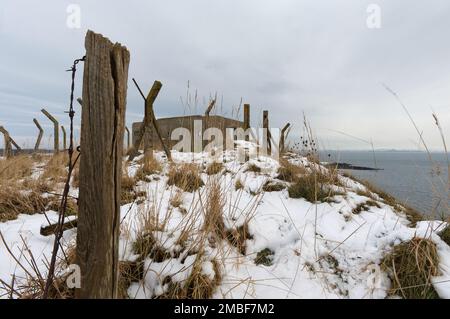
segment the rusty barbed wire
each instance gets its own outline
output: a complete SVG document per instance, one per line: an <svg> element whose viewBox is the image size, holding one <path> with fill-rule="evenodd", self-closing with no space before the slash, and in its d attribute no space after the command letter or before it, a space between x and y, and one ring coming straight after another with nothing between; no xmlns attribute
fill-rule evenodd
<svg viewBox="0 0 450 319"><path fill-rule="evenodd" d="M71 86L69 110L68 112L70 120L70 142L68 150L68 154L69 158L68 163L68 173L63 192L59 209L59 213L56 231L55 232L55 237L49 270L42 298L47 299L50 287L53 283L53 279L55 270L56 260L59 248L61 244L60 243L63 233L63 226L65 218L65 214L67 207L68 195L70 188L70 181L73 170L80 156L80 148L77 146L78 154L74 161L72 161L74 151L73 130L73 121L75 114L73 106L76 73L77 69L77 63L85 61L86 57L84 56L80 59L74 60L72 67L65 71L72 72L71 79Z"/></svg>

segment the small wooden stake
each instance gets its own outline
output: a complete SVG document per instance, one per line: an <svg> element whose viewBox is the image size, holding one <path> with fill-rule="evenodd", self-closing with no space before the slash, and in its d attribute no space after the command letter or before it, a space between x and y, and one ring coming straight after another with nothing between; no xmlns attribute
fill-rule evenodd
<svg viewBox="0 0 450 319"><path fill-rule="evenodd" d="M210 114L210 113L215 105L217 97L216 97L212 100L211 101L206 111L205 112L205 116L207 116L207 118Z"/></svg>
<svg viewBox="0 0 450 319"><path fill-rule="evenodd" d="M63 133L63 149L66 150L67 148L66 134L66 130L65 130L64 126L61 126L61 129Z"/></svg>
<svg viewBox="0 0 450 319"><path fill-rule="evenodd" d="M13 155L12 148L12 144L18 150L16 151L21 151L21 147L12 139L8 131L2 126L0 126L0 131L4 136L5 147L4 152L4 156L7 158L11 157Z"/></svg>
<svg viewBox="0 0 450 319"><path fill-rule="evenodd" d="M264 134L266 138L267 148L267 155L271 155L271 136L269 128L269 121L268 112L269 111L265 110L263 112L263 122Z"/></svg>
<svg viewBox="0 0 450 319"><path fill-rule="evenodd" d="M249 129L250 127L250 104L244 104L244 126L243 128L245 131ZM246 134L245 140L248 141L249 139L249 138Z"/></svg>
<svg viewBox="0 0 450 319"><path fill-rule="evenodd" d="M125 126L125 129L127 133L127 152L130 148L130 138L131 140L129 128Z"/></svg>
<svg viewBox="0 0 450 319"><path fill-rule="evenodd" d="M287 137L286 130L290 127L290 123L287 123L282 129L280 139L279 146L280 144L280 153L283 153L285 150L285 140Z"/></svg>
<svg viewBox="0 0 450 319"><path fill-rule="evenodd" d="M49 120L53 122L54 126L54 152L56 155L59 151L59 124L55 117L52 116L49 112L44 109L41 110L41 111Z"/></svg>
<svg viewBox="0 0 450 319"><path fill-rule="evenodd" d="M44 131L41 126L37 119L35 118L34 117L33 121L38 129L39 131L39 132L34 149L36 151L38 151L41 141Z"/></svg>
<svg viewBox="0 0 450 319"><path fill-rule="evenodd" d="M10 137L8 132L4 128L0 126L0 132L3 133L4 137L4 149L3 156L6 158L10 158L12 155L12 149Z"/></svg>

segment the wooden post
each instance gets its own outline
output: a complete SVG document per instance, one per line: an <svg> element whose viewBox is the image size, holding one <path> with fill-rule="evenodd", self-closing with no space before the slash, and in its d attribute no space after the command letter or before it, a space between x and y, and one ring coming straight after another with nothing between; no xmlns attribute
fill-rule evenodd
<svg viewBox="0 0 450 319"><path fill-rule="evenodd" d="M4 136L4 149L3 156L6 158L10 158L12 155L12 149L10 137L8 132L4 127L0 126L0 131Z"/></svg>
<svg viewBox="0 0 450 319"><path fill-rule="evenodd" d="M75 298L116 298L118 291L118 248L119 240L122 163L128 72L130 57L128 49L118 43L114 44L108 39L89 30L85 37L86 59L84 64L80 147L83 154L80 159L79 180L79 206L76 254L81 273L81 288L76 289Z"/></svg>
<svg viewBox="0 0 450 319"><path fill-rule="evenodd" d="M52 116L49 112L44 109L41 110L41 111L49 120L53 122L54 128L54 152L56 155L59 151L59 124L55 117Z"/></svg>
<svg viewBox="0 0 450 319"><path fill-rule="evenodd" d="M64 127L64 126L61 125L61 129L63 134L63 149L65 150L67 149L66 138L66 131Z"/></svg>
<svg viewBox="0 0 450 319"><path fill-rule="evenodd" d="M265 110L263 112L263 124L264 134L266 139L267 147L267 154L270 155L271 155L271 136L269 128L269 121L268 112L269 111Z"/></svg>
<svg viewBox="0 0 450 319"><path fill-rule="evenodd" d="M16 149L16 150L20 152L21 151L21 147L14 141L7 130L2 126L0 126L0 131L4 136L5 145L4 156L8 158L9 157L13 155L12 148L12 146L13 144Z"/></svg>
<svg viewBox="0 0 450 319"><path fill-rule="evenodd" d="M280 139L279 145L280 149L280 153L283 153L285 150L285 140L287 137L287 135L285 135L286 130L290 127L290 123L287 123L282 129Z"/></svg>
<svg viewBox="0 0 450 319"><path fill-rule="evenodd" d="M153 123L152 113L153 111L153 106L148 104L147 102L149 98L147 97L145 101L145 118L150 119L145 122L145 126L143 129L143 134L142 139L143 137L144 151L144 171L148 171L148 166L151 161L153 157L154 144L152 131L153 127L152 123ZM153 101L154 101L162 86L158 86L156 94L154 91L154 97ZM163 147L165 146L162 140L160 140ZM153 86L151 90L152 92Z"/></svg>
<svg viewBox="0 0 450 319"><path fill-rule="evenodd" d="M38 151L41 141L44 131L36 118L34 118L33 121L38 129L39 131L39 132L34 149L36 151Z"/></svg>
<svg viewBox="0 0 450 319"><path fill-rule="evenodd" d="M212 110L216 102L216 98L215 98L212 100L211 101L205 113L205 115L207 118L210 114L210 113Z"/></svg>
<svg viewBox="0 0 450 319"><path fill-rule="evenodd" d="M249 129L250 127L250 104L244 104L244 126L243 128L245 131ZM245 140L248 141L249 139L249 138L246 134Z"/></svg>
<svg viewBox="0 0 450 319"><path fill-rule="evenodd" d="M127 133L127 152L130 148L130 138L131 140L129 128L125 126L125 129Z"/></svg>
<svg viewBox="0 0 450 319"><path fill-rule="evenodd" d="M146 131L151 131L152 127L153 126L168 159L171 161L171 154L161 135L156 119L153 109L153 104L161 89L162 83L158 81L154 81L154 83L146 98L143 96L145 100L145 113L143 122L136 138L133 146L134 150L128 159L132 161L137 154L138 156L138 152ZM136 86L138 84L135 82Z"/></svg>
<svg viewBox="0 0 450 319"><path fill-rule="evenodd" d="M248 131L250 127L250 104L244 104L244 113L243 128L245 132L245 141L249 141L250 139L249 133ZM249 159L249 151L245 151L245 161L247 162Z"/></svg>

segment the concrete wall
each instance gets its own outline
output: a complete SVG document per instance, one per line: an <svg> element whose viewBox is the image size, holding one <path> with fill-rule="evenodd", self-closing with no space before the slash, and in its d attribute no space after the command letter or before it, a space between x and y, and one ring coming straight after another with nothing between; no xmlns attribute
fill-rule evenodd
<svg viewBox="0 0 450 319"><path fill-rule="evenodd" d="M212 127L217 128L221 130L225 141L226 131L227 128L242 128L244 123L240 121L223 117L222 116L212 115L208 117L198 115L188 116L166 118L162 118L157 120L158 125L163 139L171 149L179 140L171 141L171 133L177 128L187 128L192 134L194 126L194 121L202 121L202 135L205 130ZM149 145L155 149L160 149L161 147L156 133L153 129L152 132L144 137L144 143L149 143ZM136 122L132 124L132 139L134 144L137 134L143 122ZM208 141L203 141L203 147L209 143ZM191 141L191 151L193 151L193 141ZM140 145L142 149L144 144Z"/></svg>

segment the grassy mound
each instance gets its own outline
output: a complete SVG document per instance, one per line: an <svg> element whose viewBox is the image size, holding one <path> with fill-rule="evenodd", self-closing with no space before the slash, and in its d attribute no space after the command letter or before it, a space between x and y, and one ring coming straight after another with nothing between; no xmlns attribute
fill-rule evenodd
<svg viewBox="0 0 450 319"><path fill-rule="evenodd" d="M400 296L406 299L435 299L439 297L431 283L431 277L438 275L438 265L439 261L436 246L430 239L415 238L409 241L401 244L394 247L393 251L383 259L382 264L383 269L389 273L392 281L392 285L391 294Z"/></svg>

